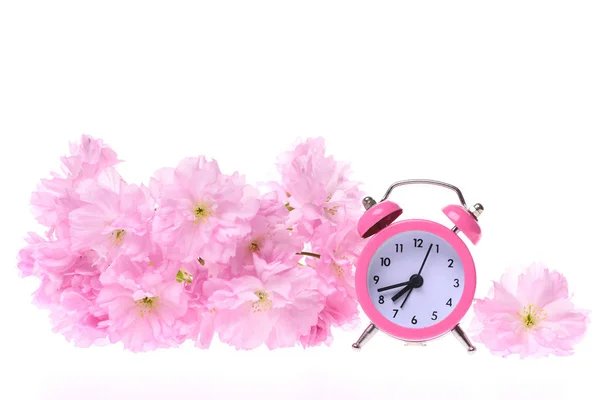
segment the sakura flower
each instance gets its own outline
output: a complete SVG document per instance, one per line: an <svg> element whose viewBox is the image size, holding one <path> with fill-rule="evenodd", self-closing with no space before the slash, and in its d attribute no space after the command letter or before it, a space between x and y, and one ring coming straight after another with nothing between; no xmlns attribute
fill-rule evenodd
<svg viewBox="0 0 600 400"><path fill-rule="evenodd" d="M476 299L474 306L475 317L472 328L475 332L474 340L481 342L489 348L492 353L506 357L512 354L519 354L521 358L530 357L544 357L550 355L564 356L573 354L573 346L583 338L589 321L588 311L575 308L570 297L566 278L558 272L552 271L540 264L533 264L516 277L509 272L503 274L499 282L494 282L489 296L483 299Z"/></svg>
<svg viewBox="0 0 600 400"><path fill-rule="evenodd" d="M106 339L107 333L105 328L100 324L107 319L107 314L94 304L97 294L101 287L98 274L83 275L80 270L78 274L74 274L69 282L64 280L63 284L69 283L69 287L61 288L59 298L48 307L51 311L50 317L53 322L53 331L64 335L68 341L73 341L78 347L87 347L93 345L100 345L108 343Z"/></svg>
<svg viewBox="0 0 600 400"><path fill-rule="evenodd" d="M71 251L69 241L64 239L45 239L35 233L30 233L29 244L20 251L18 257L18 265L24 276L34 276L45 279L53 284L52 292L57 291L65 287L64 281L70 279L75 275L81 274L86 275L99 274L99 271L95 265L97 256L94 252L90 252L76 253Z"/></svg>
<svg viewBox="0 0 600 400"><path fill-rule="evenodd" d="M63 174L53 173L51 179L42 179L36 191L32 193L31 202L34 215L41 224L50 228L48 232L49 236L56 234L58 237L65 238L69 236L68 214L82 204L77 191L78 185L87 180L96 178L103 173L110 169L119 162L115 152L107 146L100 140L96 140L89 136L83 135L79 144L71 143L71 154L62 158L62 164Z"/></svg>
<svg viewBox="0 0 600 400"><path fill-rule="evenodd" d="M325 305L319 315L317 324L312 326L310 332L306 335L300 337L300 342L304 348L316 346L323 344L329 346L333 340L331 329L333 327L354 327L359 321L358 303L355 298L340 290L331 290L326 297Z"/></svg>
<svg viewBox="0 0 600 400"><path fill-rule="evenodd" d="M287 222L289 211L278 199L276 193L270 192L260 196L260 206L256 215L249 221L250 227L250 233L238 241L235 255L229 263L232 275L236 276L245 273L243 266L252 268L255 255L268 262L287 260L295 256L304 246L303 238L293 233L289 228ZM296 257L297 262L301 257Z"/></svg>
<svg viewBox="0 0 600 400"><path fill-rule="evenodd" d="M101 140L97 140L88 135L83 135L79 143L70 143L70 149L71 155L62 158L65 172L70 176L80 180L95 177L105 168L114 166L120 162L115 152Z"/></svg>
<svg viewBox="0 0 600 400"><path fill-rule="evenodd" d="M348 166L325 156L323 139L310 139L279 158L278 166L283 180L279 183L268 183L268 191L262 194L237 173L226 175L221 172L217 163L202 157L186 158L174 168L158 169L147 187L127 184L114 167L119 161L115 152L99 140L83 135L79 143L71 144L70 155L62 158L62 172L43 180L31 197L35 217L47 230L44 234L30 233L17 258L21 276L35 276L41 280L32 302L49 311L53 330L78 346L86 346L120 342L131 351L143 351L176 346L191 338L199 348L208 348L215 336L238 349L252 349L264 344L270 349L293 346L299 343L305 347L332 343L332 328L349 326L356 321L358 312L353 283L353 265L363 243L354 226L361 213L358 184L350 180Z"/></svg>
<svg viewBox="0 0 600 400"><path fill-rule="evenodd" d="M361 193L358 187L358 183L349 179L349 165L335 161L332 156L325 156L325 146L323 137L308 140L297 145L294 150L281 155L278 160L278 168L282 178L281 190L285 192L289 199L287 204L291 212L290 216L294 221L302 222L302 229L306 229L309 234L313 228L326 221L338 224L348 220L358 218L361 212L360 205Z"/></svg>
<svg viewBox="0 0 600 400"><path fill-rule="evenodd" d="M320 315L318 316L317 324L312 326L308 334L304 335L299 338L300 343L304 348L311 347L315 347L323 344L327 346L331 345L333 339L331 329L331 325L329 321L328 321Z"/></svg>
<svg viewBox="0 0 600 400"><path fill-rule="evenodd" d="M333 285L351 294L355 297L354 280L354 264L359 255L364 243L358 234L355 225L349 224L343 226L337 227L330 224L321 224L315 231L311 243L311 253L318 255L318 258L309 256L306 260L306 264L316 269L319 274L328 284Z"/></svg>
<svg viewBox="0 0 600 400"><path fill-rule="evenodd" d="M35 269L36 257L36 252L39 247L43 246L47 241L39 235L31 231L25 239L27 245L20 250L17 257L18 261L17 267L19 268L22 277L32 276L38 274Z"/></svg>
<svg viewBox="0 0 600 400"><path fill-rule="evenodd" d="M236 173L230 176L222 174L216 161L209 161L202 157L184 159L175 170L161 170L151 183L151 188L159 203L153 223L153 233L155 241L168 251L168 257L189 261L200 257L206 261L227 262L235 253L235 241L251 232L249 220L255 215L259 207L258 192L244 182L244 178Z"/></svg>
<svg viewBox="0 0 600 400"><path fill-rule="evenodd" d="M34 302L38 307L50 310L50 318L52 322L54 331L63 334L67 340L72 341L78 346L89 346L93 344L102 344L107 332L98 324L106 318L105 314L95 306L95 299L101 286L99 279L100 271L96 265L97 255L92 251L80 254L70 253L68 246L64 246L64 240L57 241L37 242L30 255L33 261L32 274L41 278L41 284L34 296Z"/></svg>
<svg viewBox="0 0 600 400"><path fill-rule="evenodd" d="M208 307L214 310L214 330L222 341L243 350L254 349L265 343L269 349L294 346L301 336L308 335L312 327L318 323L318 315L324 305L324 297L318 290L318 282L315 272L310 268L298 266L289 267L277 262L269 264L257 260L257 276L246 275L229 280L209 279L204 284Z"/></svg>
<svg viewBox="0 0 600 400"><path fill-rule="evenodd" d="M144 186L129 185L120 180L117 192L97 186L89 187L86 194L81 197L86 201L86 205L79 207L70 213L69 218L71 232L72 250L77 251L88 249L93 249L102 257L112 259L116 258L120 252L129 256L135 261L143 260L153 248L148 234L151 228L151 219L154 215L153 200L149 197L149 192Z"/></svg>
<svg viewBox="0 0 600 400"><path fill-rule="evenodd" d="M176 346L185 340L190 331L189 327L182 319L188 310L187 301L183 285L173 280L165 281L162 274L150 271L144 274L139 280L121 279L114 283L107 283L99 292L96 302L99 308L107 313L108 318L98 325L107 329L109 339L113 343L119 341L123 343L126 349L137 352L153 350L157 348Z"/></svg>

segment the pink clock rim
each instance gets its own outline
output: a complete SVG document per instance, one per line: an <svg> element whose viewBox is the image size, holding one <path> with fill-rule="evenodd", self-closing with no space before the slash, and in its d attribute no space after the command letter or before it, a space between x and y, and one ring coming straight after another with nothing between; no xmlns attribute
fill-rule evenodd
<svg viewBox="0 0 600 400"><path fill-rule="evenodd" d="M462 319L466 314L471 306L474 298L476 287L476 271L472 256L466 245L459 236L443 225L433 221L416 219L399 221L387 227L371 238L364 248L357 261L356 268L355 281L358 301L366 315L377 328L396 338L407 341L422 341L435 339L451 331ZM367 283L369 263L373 255L380 245L394 235L404 231L423 230L439 236L445 240L455 249L463 264L464 272L464 278L463 293L460 300L454 309L445 319L434 325L424 328L407 328L396 325L383 316L375 307L369 296Z"/></svg>

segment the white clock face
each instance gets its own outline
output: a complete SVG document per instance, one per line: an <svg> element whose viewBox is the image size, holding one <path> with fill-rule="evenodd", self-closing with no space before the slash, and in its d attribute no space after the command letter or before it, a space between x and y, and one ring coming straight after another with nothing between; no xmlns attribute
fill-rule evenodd
<svg viewBox="0 0 600 400"><path fill-rule="evenodd" d="M464 272L463 265L455 249L439 236L425 231L408 231L397 234L386 241L378 248L370 262L367 276L369 296L378 311L387 319L400 326L408 328L425 328L438 323L447 317L459 302L463 292Z"/></svg>

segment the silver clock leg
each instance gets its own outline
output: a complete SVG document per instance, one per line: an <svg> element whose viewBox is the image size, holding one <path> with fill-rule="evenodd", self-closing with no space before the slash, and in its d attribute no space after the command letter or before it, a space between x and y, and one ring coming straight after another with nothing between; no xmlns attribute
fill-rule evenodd
<svg viewBox="0 0 600 400"><path fill-rule="evenodd" d="M353 349L357 350L357 351L361 349L364 344L373 337L373 336L378 330L378 329L375 325L371 323L364 331L356 342L352 345Z"/></svg>
<svg viewBox="0 0 600 400"><path fill-rule="evenodd" d="M473 345L469 339L466 334L458 324L452 331L454 335L465 348L466 348L469 353L472 353L476 351L476 347Z"/></svg>

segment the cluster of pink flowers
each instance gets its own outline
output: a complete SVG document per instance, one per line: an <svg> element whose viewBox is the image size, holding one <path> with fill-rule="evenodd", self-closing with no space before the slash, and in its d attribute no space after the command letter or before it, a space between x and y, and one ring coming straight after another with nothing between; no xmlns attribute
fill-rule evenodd
<svg viewBox="0 0 600 400"><path fill-rule="evenodd" d="M71 145L71 155L62 158L63 172L41 182L31 199L36 219L46 228L43 234L30 233L25 247L20 251L18 266L23 275L40 278L40 286L34 295L34 304L49 310L54 329L79 347L121 342L130 351L144 351L179 345L189 340L206 349L215 337L238 349L253 349L264 344L270 349L300 345L305 347L331 343L333 327L355 325L359 315L353 281L353 265L364 244L354 228L361 213L359 184L349 179L349 166L326 156L323 138L305 140L276 160L282 180L268 183L263 190L248 184L242 175L222 173L216 161L200 156L183 159L176 167L159 169L146 185L127 184L114 167L120 162L115 152L99 140L84 135L79 143Z"/></svg>

